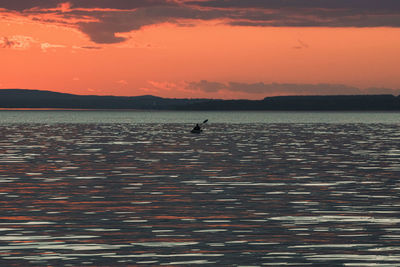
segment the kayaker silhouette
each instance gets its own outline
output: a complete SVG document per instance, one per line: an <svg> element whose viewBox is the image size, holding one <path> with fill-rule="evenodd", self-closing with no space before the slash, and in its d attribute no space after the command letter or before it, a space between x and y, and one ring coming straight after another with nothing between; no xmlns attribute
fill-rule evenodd
<svg viewBox="0 0 400 267"><path fill-rule="evenodd" d="M201 133L202 131L201 127L199 123L197 123L195 127L191 130L191 133ZM205 124L208 120L208 119L202 122L204 123L201 124Z"/></svg>

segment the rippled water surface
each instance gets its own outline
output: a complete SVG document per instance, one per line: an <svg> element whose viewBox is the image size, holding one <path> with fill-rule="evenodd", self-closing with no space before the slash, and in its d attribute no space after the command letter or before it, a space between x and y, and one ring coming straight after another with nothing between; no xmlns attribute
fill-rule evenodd
<svg viewBox="0 0 400 267"><path fill-rule="evenodd" d="M188 134L191 124L118 124L43 124L4 124L0 126L0 266L42 265L101 266L151 265L270 266L289 265L400 266L400 124L227 124L219 123L209 124L201 135Z"/></svg>

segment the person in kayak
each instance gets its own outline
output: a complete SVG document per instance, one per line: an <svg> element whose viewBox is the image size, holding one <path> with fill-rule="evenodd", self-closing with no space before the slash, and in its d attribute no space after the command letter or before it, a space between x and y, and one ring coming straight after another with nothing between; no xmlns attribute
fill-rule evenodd
<svg viewBox="0 0 400 267"><path fill-rule="evenodd" d="M197 125L193 128L193 131L200 131L201 130L201 126L200 128L199 124L195 124Z"/></svg>

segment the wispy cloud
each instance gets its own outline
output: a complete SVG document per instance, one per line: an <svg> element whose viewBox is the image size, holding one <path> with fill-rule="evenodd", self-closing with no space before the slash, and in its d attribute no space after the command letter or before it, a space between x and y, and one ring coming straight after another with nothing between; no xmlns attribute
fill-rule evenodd
<svg viewBox="0 0 400 267"><path fill-rule="evenodd" d="M110 0L38 0L34 1L26 0L11 1L7 0L0 0L0 9L16 13L37 20L50 23L55 22L76 28L88 35L94 43L117 43L124 42L127 38L117 34L138 30L145 26L168 22L178 25L188 25L184 20L218 20L230 25L245 26L263 26L316 27L400 27L400 1L396 0L320 0L316 1L306 0L223 0ZM306 48L302 43L299 47Z"/></svg>
<svg viewBox="0 0 400 267"><path fill-rule="evenodd" d="M47 49L58 48L64 48L67 46L63 45L52 44L45 42L47 43L41 43L40 46L43 52L47 52L49 50Z"/></svg>
<svg viewBox="0 0 400 267"><path fill-rule="evenodd" d="M43 42L43 43L29 36L17 35L13 35L15 36L1 37L0 38L0 48L6 49L23 50L27 50L31 48L39 48L43 51L41 52L46 52L50 49L61 48L66 48L66 46L64 45L56 44L52 44L47 42Z"/></svg>
<svg viewBox="0 0 400 267"><path fill-rule="evenodd" d="M186 88L190 90L198 90L206 92L217 92L221 90L225 90L227 89L227 85L223 84L224 83L205 81L207 80L202 80L199 82L191 82L187 83Z"/></svg>
<svg viewBox="0 0 400 267"><path fill-rule="evenodd" d="M104 48L100 46L72 46L73 49L80 49L95 50L100 50Z"/></svg>
<svg viewBox="0 0 400 267"><path fill-rule="evenodd" d="M28 36L16 35L12 36L6 37L0 37L0 48L6 48L20 50L25 50L30 48L32 43L34 43L35 42L33 38Z"/></svg>

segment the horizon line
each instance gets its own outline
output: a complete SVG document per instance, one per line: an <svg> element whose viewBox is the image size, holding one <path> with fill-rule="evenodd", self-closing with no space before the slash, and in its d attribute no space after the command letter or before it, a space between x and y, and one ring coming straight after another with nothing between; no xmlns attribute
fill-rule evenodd
<svg viewBox="0 0 400 267"><path fill-rule="evenodd" d="M272 95L266 96L260 99L253 99L239 98L235 99L211 98L193 97L189 98L169 97L165 97L154 95L149 94L139 95L124 96L118 95L114 95L106 94L108 95L90 94L66 93L67 92L48 90L50 89L34 89L12 88L0 88L0 91L5 90L12 90L31 91L46 92L63 94L77 96L84 96L107 97L120 97L124 98L143 97L147 96L160 98L165 99L194 99L194 100L198 99L222 101L238 101L242 100L249 101L261 101L267 98L286 97L312 97L335 96L387 96L400 97L400 95L390 94L331 94L298 94L276 95Z"/></svg>

